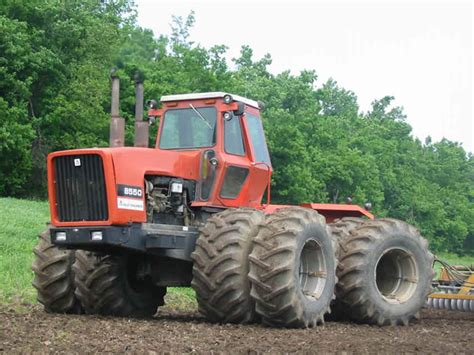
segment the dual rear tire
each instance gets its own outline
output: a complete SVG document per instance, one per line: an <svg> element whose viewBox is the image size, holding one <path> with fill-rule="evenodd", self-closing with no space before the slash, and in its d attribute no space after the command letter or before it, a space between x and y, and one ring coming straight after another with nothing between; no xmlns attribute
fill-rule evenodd
<svg viewBox="0 0 474 355"><path fill-rule="evenodd" d="M431 290L431 284L434 273L432 266L434 257L429 251L427 242L414 227L396 219L381 219L365 222L352 226L343 238L337 274L339 279L336 289L338 311L356 322L381 325L407 325L411 320L419 318L419 310L425 305L427 297Z"/></svg>
<svg viewBox="0 0 474 355"><path fill-rule="evenodd" d="M243 323L258 319L269 326L307 328L323 323L325 314L330 313L331 300L337 314L335 318L348 318L356 322L381 325L405 325L417 318L431 289L433 255L428 251L428 243L415 228L402 221L391 219L368 220L350 217L331 223L329 233L323 217L313 210L295 207L279 210L265 217L247 218L251 215L257 217L259 212L252 210L228 210L211 218L199 238L198 246L193 256L195 262L193 286L197 293L200 310L210 321ZM219 274L226 271L218 266L222 259L233 260L228 270L239 270L238 277L226 282ZM231 306L237 304L244 305L238 317L229 317ZM232 218L240 219L240 226L246 223L243 229L232 227ZM226 245L234 244L237 239L240 243L234 254ZM338 298L334 303L334 287ZM243 276L248 269L248 279Z"/></svg>
<svg viewBox="0 0 474 355"><path fill-rule="evenodd" d="M336 260L334 256L334 248L326 228L325 219L315 211L297 207L293 207L280 210L269 216L264 216L262 212L251 209L229 209L210 218L199 236L195 251L192 256L194 261L192 285L196 292L200 311L209 321L224 323L246 323L261 319L263 323L273 326L296 327L311 327L323 322L324 316L329 310L329 305L334 296Z"/></svg>

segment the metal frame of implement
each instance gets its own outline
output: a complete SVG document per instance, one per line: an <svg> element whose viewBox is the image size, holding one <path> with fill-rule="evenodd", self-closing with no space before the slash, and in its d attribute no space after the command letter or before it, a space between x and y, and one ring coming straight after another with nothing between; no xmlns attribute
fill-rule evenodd
<svg viewBox="0 0 474 355"><path fill-rule="evenodd" d="M437 309L444 309L469 312L474 312L474 272L472 267L458 266L451 266L438 260L443 266L439 280L434 283L433 287L438 290L428 296L428 306Z"/></svg>

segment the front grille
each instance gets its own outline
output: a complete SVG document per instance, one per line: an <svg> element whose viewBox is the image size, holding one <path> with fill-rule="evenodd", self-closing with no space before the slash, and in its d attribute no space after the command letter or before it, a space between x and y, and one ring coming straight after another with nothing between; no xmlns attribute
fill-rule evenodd
<svg viewBox="0 0 474 355"><path fill-rule="evenodd" d="M93 154L83 154L81 155L62 156L54 158L53 162L54 166L54 170L57 214L60 221L64 222L81 221L103 221L108 219L108 209L104 173L102 159L99 155Z"/></svg>

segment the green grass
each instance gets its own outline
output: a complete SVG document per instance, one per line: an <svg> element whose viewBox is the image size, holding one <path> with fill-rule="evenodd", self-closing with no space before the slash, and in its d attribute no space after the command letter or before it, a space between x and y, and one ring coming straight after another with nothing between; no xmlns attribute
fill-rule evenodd
<svg viewBox="0 0 474 355"><path fill-rule="evenodd" d="M10 198L0 198L0 302L5 303L31 303L35 301L35 292L31 284L33 276L31 269L31 264L33 259L33 255L32 251L37 241L37 234L46 228L46 223L49 219L49 208L47 202L37 201L22 200Z"/></svg>
<svg viewBox="0 0 474 355"><path fill-rule="evenodd" d="M0 303L10 303L19 304L36 302L36 294L31 284L33 277L31 266L33 255L32 251L37 241L37 234L44 230L49 219L49 210L48 203L44 201L34 201L9 198L0 198ZM167 295L167 303L169 307L180 309L195 309L196 303L194 291L190 288L170 288ZM438 258L453 265L460 264L469 265L474 264L474 257L460 257L454 254L444 253L438 253Z"/></svg>
<svg viewBox="0 0 474 355"><path fill-rule="evenodd" d="M446 262L451 265L465 265L469 266L470 265L474 265L474 256L459 256L455 254L447 253L437 253L436 255L438 259L439 259Z"/></svg>
<svg viewBox="0 0 474 355"><path fill-rule="evenodd" d="M181 288L168 288L165 298L166 303L165 307L175 310L197 310L197 304L195 292L192 288L188 287L183 287Z"/></svg>

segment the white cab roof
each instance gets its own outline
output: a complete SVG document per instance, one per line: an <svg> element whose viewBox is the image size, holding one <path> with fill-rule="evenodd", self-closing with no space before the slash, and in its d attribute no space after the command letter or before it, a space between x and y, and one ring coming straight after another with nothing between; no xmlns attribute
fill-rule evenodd
<svg viewBox="0 0 474 355"><path fill-rule="evenodd" d="M242 102L247 105L259 109L259 105L257 101L245 98L241 96L227 93L223 92L208 92L206 93L192 93L188 94L168 95L162 96L160 101L163 102L179 101L188 100L206 99L217 98L222 98L226 95L231 95L234 101L238 101Z"/></svg>

